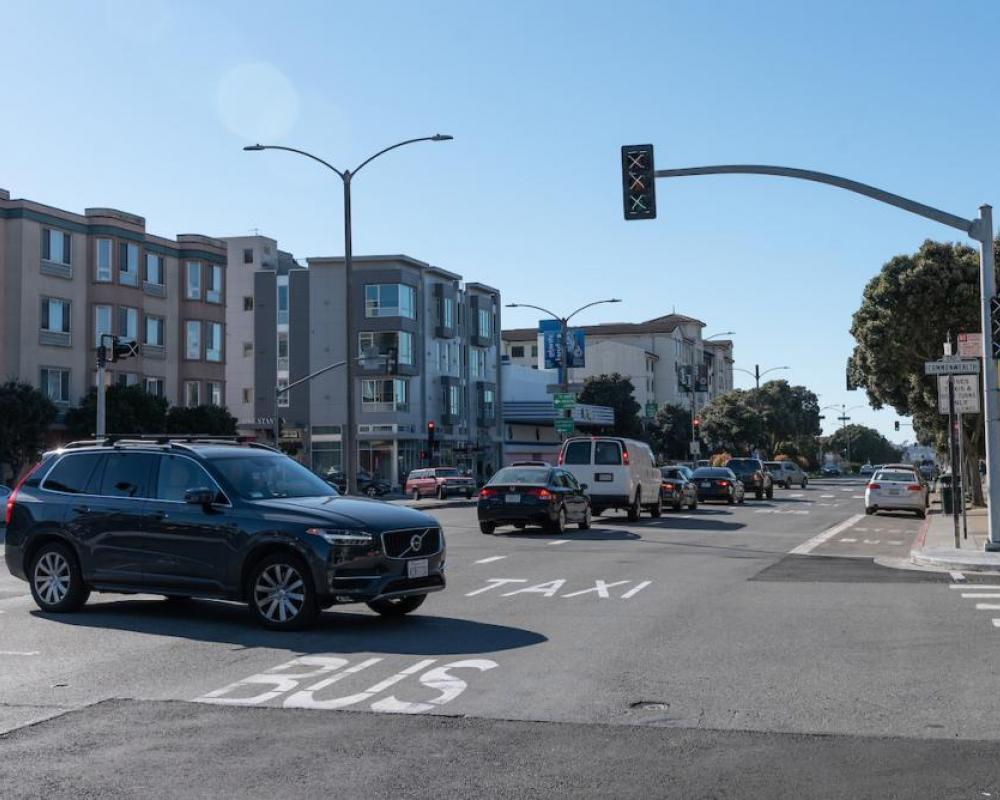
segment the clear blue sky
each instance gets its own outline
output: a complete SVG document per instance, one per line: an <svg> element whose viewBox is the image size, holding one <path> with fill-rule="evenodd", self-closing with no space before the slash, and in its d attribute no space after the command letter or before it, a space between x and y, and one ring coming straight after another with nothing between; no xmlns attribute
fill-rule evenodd
<svg viewBox="0 0 1000 800"><path fill-rule="evenodd" d="M446 131L456 141L403 148L366 168L354 185L355 253L407 253L500 288L505 298L569 310L598 297L618 295L626 302L587 313L580 322L645 319L674 310L705 320L707 333L734 329L738 367L791 365L786 377L819 393L822 403L865 403L863 394L844 391L844 366L853 342L847 330L865 283L891 255L915 250L925 238L955 239L958 232L828 187L764 177L687 178L658 184L658 221L625 223L621 216L619 146L653 141L659 167L742 162L799 166L843 174L969 217L983 201L1000 205L1000 148L995 59L1000 4L990 0L831 2L455 2L185 2L106 0L86 2L3 3L5 80L0 85L0 185L21 196L76 211L108 205L144 215L152 232L242 235L257 227L299 257L342 253L341 184L318 165L284 153L243 153L240 146L258 139L313 150L339 166L353 166L373 151L403 138ZM851 415L899 441L892 412L864 407ZM535 324L531 313L507 312L506 326Z"/></svg>

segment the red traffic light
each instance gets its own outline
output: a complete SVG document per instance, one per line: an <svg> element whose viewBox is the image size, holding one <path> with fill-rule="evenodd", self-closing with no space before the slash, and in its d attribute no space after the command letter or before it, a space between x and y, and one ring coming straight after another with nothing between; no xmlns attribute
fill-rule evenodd
<svg viewBox="0 0 1000 800"><path fill-rule="evenodd" d="M432 432L435 428L435 423L432 421L428 421L427 426L427 430Z"/></svg>
<svg viewBox="0 0 1000 800"><path fill-rule="evenodd" d="M699 428L700 426L700 419L698 418L694 418L693 423L695 428Z"/></svg>

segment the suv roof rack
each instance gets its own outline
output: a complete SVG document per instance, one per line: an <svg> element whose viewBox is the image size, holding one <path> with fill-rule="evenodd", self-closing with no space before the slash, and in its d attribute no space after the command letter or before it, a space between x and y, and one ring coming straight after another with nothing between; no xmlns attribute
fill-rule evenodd
<svg viewBox="0 0 1000 800"><path fill-rule="evenodd" d="M202 434L146 434L124 435L113 434L100 438L78 440L64 444L60 449L78 449L88 447L118 447L127 445L140 446L156 445L162 447L174 446L189 449L191 444L202 444L244 446L280 452L271 446L254 441L245 436L221 436Z"/></svg>

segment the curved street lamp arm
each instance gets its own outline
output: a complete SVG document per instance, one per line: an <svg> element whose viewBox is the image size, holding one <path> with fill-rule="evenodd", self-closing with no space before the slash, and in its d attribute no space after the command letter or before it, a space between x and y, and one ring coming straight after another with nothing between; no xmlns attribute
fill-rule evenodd
<svg viewBox="0 0 1000 800"><path fill-rule="evenodd" d="M336 173L342 179L345 177L343 172L322 159L308 152L294 148L283 146L257 144L252 146L245 147L244 150L270 150L270 149L286 151L302 155L319 163Z"/></svg>
<svg viewBox="0 0 1000 800"><path fill-rule="evenodd" d="M553 312L539 306L525 303L511 303L506 307L515 307L530 308L541 311L559 321L563 319Z"/></svg>
<svg viewBox="0 0 1000 800"><path fill-rule="evenodd" d="M733 370L743 372L753 377L756 377L756 373L753 372L744 368L732 367Z"/></svg>
<svg viewBox="0 0 1000 800"><path fill-rule="evenodd" d="M360 171L367 164L383 154L392 150L412 143L424 141L440 141L437 137L438 135L410 139L394 144L379 151L366 159L350 173L353 175Z"/></svg>
<svg viewBox="0 0 1000 800"><path fill-rule="evenodd" d="M761 377L769 372L781 370L787 370L791 368L787 366L780 366L776 367L770 368L761 372L760 375Z"/></svg>
<svg viewBox="0 0 1000 800"><path fill-rule="evenodd" d="M978 221L969 220L859 182L833 175L804 169L763 165L718 165L654 171L654 176L663 178L713 174L751 174L770 175L793 178L823 183L857 193L963 231L973 238L981 238L978 234Z"/></svg>
<svg viewBox="0 0 1000 800"><path fill-rule="evenodd" d="M617 299L608 299L591 302L577 309L565 318L567 322L580 312L589 308L600 304L621 302Z"/></svg>

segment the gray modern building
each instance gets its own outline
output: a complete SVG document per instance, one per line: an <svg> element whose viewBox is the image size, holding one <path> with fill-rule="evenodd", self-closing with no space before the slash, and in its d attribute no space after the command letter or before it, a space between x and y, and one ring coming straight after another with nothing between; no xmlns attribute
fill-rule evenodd
<svg viewBox="0 0 1000 800"><path fill-rule="evenodd" d="M347 421L346 380L353 380L359 466L395 485L413 468L434 464L453 465L486 476L500 465L501 437L499 390L500 291L480 283L463 283L462 276L404 255L354 257L353 296L347 297L344 258L309 258L309 268L288 273L289 379L293 381L330 364L347 360L349 367L335 369L288 393L288 405L278 409L284 421L283 447L294 451L318 472L343 465L342 434ZM256 417L267 418L274 413L273 391L269 397L266 387L273 384L271 357L259 347L256 353ZM268 277L255 275L255 326L269 326L269 305L274 303ZM345 329L346 301L354 304L355 329L348 336ZM435 449L428 450L427 426L432 421L435 427ZM395 357L395 371L389 371L389 353Z"/></svg>

